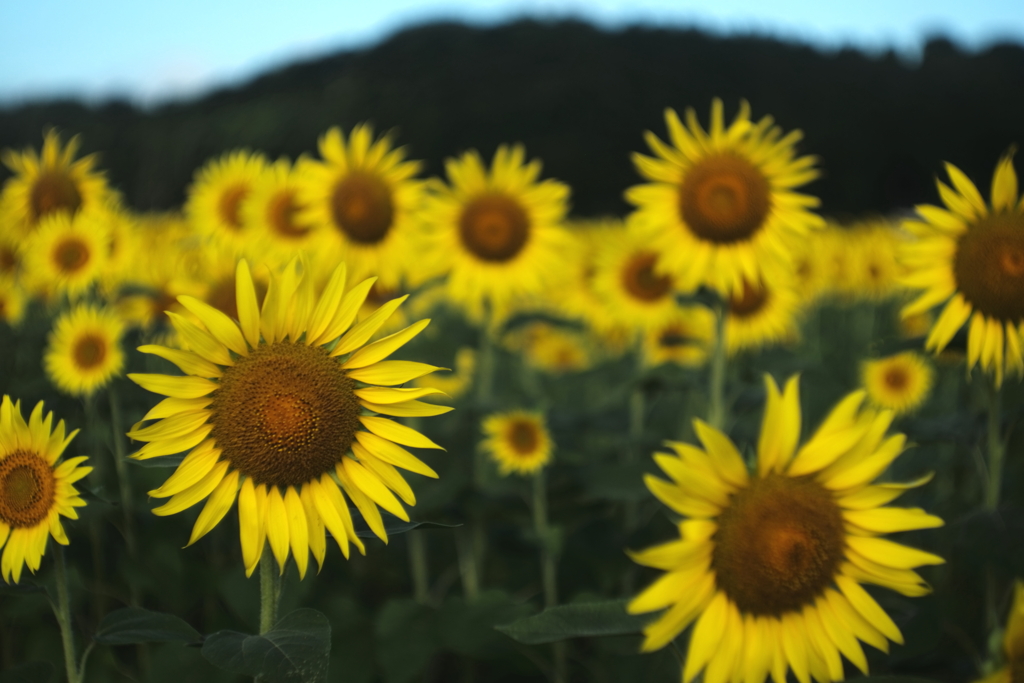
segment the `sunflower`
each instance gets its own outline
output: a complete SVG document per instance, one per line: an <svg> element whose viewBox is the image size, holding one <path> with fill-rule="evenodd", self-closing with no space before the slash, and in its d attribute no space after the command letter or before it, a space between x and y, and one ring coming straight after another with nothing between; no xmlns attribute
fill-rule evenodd
<svg viewBox="0 0 1024 683"><path fill-rule="evenodd" d="M0 319L12 326L17 326L24 317L26 302L26 297L20 286L8 278L0 276Z"/></svg>
<svg viewBox="0 0 1024 683"><path fill-rule="evenodd" d="M0 547L5 548L0 563L0 573L6 583L18 583L24 566L34 573L39 567L49 536L64 546L69 543L59 516L78 519L75 508L85 506L73 484L94 469L81 465L88 457L80 456L58 463L62 454L78 430L65 437L65 426L62 419L51 432L52 412L43 417L43 402L38 402L27 423L22 416L20 400L13 404L9 396L4 395L0 409Z"/></svg>
<svg viewBox="0 0 1024 683"><path fill-rule="evenodd" d="M43 360L44 368L52 383L65 393L81 396L89 396L107 384L124 370L125 358L120 342L124 329L124 322L113 309L98 307L94 304L84 303L74 307L57 318L49 337Z"/></svg>
<svg viewBox="0 0 1024 683"><path fill-rule="evenodd" d="M825 250L826 230L813 232L804 239L793 242L791 250L791 265L792 281L802 307L809 308L817 304L833 287L829 272L830 261Z"/></svg>
<svg viewBox="0 0 1024 683"><path fill-rule="evenodd" d="M706 682L742 681L760 683L770 674L777 683L785 681L790 668L799 682L843 680L842 654L865 674L868 664L859 640L887 652L889 641L904 642L897 626L860 584L873 583L912 597L927 594L930 589L913 568L944 562L938 556L881 538L881 534L942 526L942 520L917 508L883 507L907 489L924 483L929 477L908 484L872 483L904 449L905 437L901 434L885 437L893 413L860 408L866 393L852 392L835 407L814 435L799 449L801 415L797 377L791 378L782 392L770 377L766 377L768 399L757 447L756 472L749 472L738 449L726 435L697 419L693 425L703 448L669 441L674 454L655 454L655 460L672 482L646 474L646 485L658 499L686 518L678 524L680 539L633 554L635 562L667 572L629 603L631 614L669 609L644 628L644 652L661 648L694 622L682 679L688 683L703 669Z"/></svg>
<svg viewBox="0 0 1024 683"><path fill-rule="evenodd" d="M1005 660L1004 666L976 683L1013 683L1020 680L1021 672L1024 672L1024 582L1017 580L1014 586L1014 599L1007 618L1007 622L1003 637L1003 653Z"/></svg>
<svg viewBox="0 0 1024 683"><path fill-rule="evenodd" d="M634 230L626 229L607 235L601 246L596 260L593 287L596 294L605 303L604 315L616 321L623 326L639 332L664 325L678 310L675 298L676 292L676 279L673 275L661 273L656 270L658 255L649 245L644 235Z"/></svg>
<svg viewBox="0 0 1024 683"><path fill-rule="evenodd" d="M521 145L503 146L497 148L489 172L477 151L469 151L459 158L446 160L446 171L450 186L437 182L424 210L424 220L429 226L425 258L431 259L426 272L447 273L447 295L474 321L482 320L488 308L492 320L502 318L517 300L537 297L564 272L566 255L571 253L572 239L562 225L568 206L569 187L553 179L538 181L541 170L540 159L525 163L525 150Z"/></svg>
<svg viewBox="0 0 1024 683"><path fill-rule="evenodd" d="M193 182L189 188L184 209L187 220L198 234L235 247L245 247L249 241L250 232L243 221L242 206L267 165L267 161L262 154L243 150L236 150L210 160L196 172Z"/></svg>
<svg viewBox="0 0 1024 683"><path fill-rule="evenodd" d="M541 321L535 321L522 326L508 333L503 340L505 347L512 352L520 353L528 366L550 374L562 374L582 371L592 366L596 353L590 337L574 329Z"/></svg>
<svg viewBox="0 0 1024 683"><path fill-rule="evenodd" d="M217 309L192 297L180 296L180 303L202 322L195 325L182 316L170 314L172 323L190 351L144 345L138 350L169 359L187 375L128 374L142 388L167 396L143 418L159 422L133 428L128 436L147 443L131 457L143 459L190 451L169 479L149 495L170 500L153 511L160 516L178 513L206 499L189 541L191 545L216 526L237 500L242 554L248 575L256 568L267 541L282 571L290 552L304 577L310 551L322 568L327 528L348 558L350 543L366 552L353 526L346 497L356 506L374 533L386 542L387 536L377 505L404 520L409 518L400 501L413 505L416 497L395 466L434 478L435 472L402 447L440 448L426 436L382 416L430 416L452 410L416 400L437 390L391 388L438 369L424 363L383 360L426 327L425 319L375 343L366 343L404 299L396 299L360 324L351 325L374 279L366 280L345 293L346 266L337 267L320 298L315 297L307 265L291 261L280 276L272 276L262 310L258 308L256 292L247 262L238 263L236 280L238 323Z"/></svg>
<svg viewBox="0 0 1024 683"><path fill-rule="evenodd" d="M644 333L642 350L644 366L653 367L668 363L673 363L686 367L698 367L706 362L715 332L714 313L702 306L685 306L677 309L675 313L659 326L650 328Z"/></svg>
<svg viewBox="0 0 1024 683"><path fill-rule="evenodd" d="M742 290L728 299L726 307L725 338L727 353L733 355L743 350L760 348L794 341L799 337L798 321L801 308L799 297L788 278L781 272L775 272L770 278L754 286L744 279Z"/></svg>
<svg viewBox="0 0 1024 683"><path fill-rule="evenodd" d="M898 258L901 240L895 225L885 220L875 219L856 224L849 232L849 249L853 265L852 273L853 285L858 298L879 302L890 298L902 291L899 284L900 268Z"/></svg>
<svg viewBox="0 0 1024 683"><path fill-rule="evenodd" d="M554 445L547 430L542 413L522 411L511 411L504 413L492 414L483 420L482 428L486 438L481 444L481 448L492 457L498 465L500 473L504 476L513 472L526 475L533 474L549 463Z"/></svg>
<svg viewBox="0 0 1024 683"><path fill-rule="evenodd" d="M70 218L83 211L102 210L114 197L103 174L94 170L97 158L93 154L74 160L80 144L79 136L73 137L63 146L59 134L52 130L45 133L41 155L31 148L19 154L10 149L3 151L2 162L15 174L5 182L0 198L0 214L24 235L33 231L43 219L57 214Z"/></svg>
<svg viewBox="0 0 1024 683"><path fill-rule="evenodd" d="M861 382L870 402L878 408L891 410L894 414L898 415L913 411L922 405L928 397L934 382L934 369L919 353L908 351L880 359L864 361L861 366Z"/></svg>
<svg viewBox="0 0 1024 683"><path fill-rule="evenodd" d="M465 394L472 385L476 375L476 350L471 347L461 347L455 354L453 371L428 375L418 378L413 381L414 386L419 387L437 389L450 400L455 400Z"/></svg>
<svg viewBox="0 0 1024 683"><path fill-rule="evenodd" d="M109 225L103 214L81 212L73 217L63 213L55 213L40 222L37 229L27 240L24 252L27 287L49 298L55 295L66 295L73 300L84 294L102 275L109 261Z"/></svg>
<svg viewBox="0 0 1024 683"><path fill-rule="evenodd" d="M421 162L404 160L405 149L393 147L391 136L387 135L374 140L372 128L367 124L359 124L351 131L347 144L339 128L332 128L319 139L319 152L324 161L302 160L297 165L294 183L299 203L304 207L297 217L332 236L339 259L345 261L353 271L353 277L378 276L383 287L395 288L404 277L411 248L410 239L417 227L416 215L423 198L423 182L414 179L421 167Z"/></svg>
<svg viewBox="0 0 1024 683"><path fill-rule="evenodd" d="M721 99L712 100L710 131L705 132L692 109L686 110L687 126L683 125L672 108L664 112L672 147L648 131L645 139L658 158L636 154L632 157L641 175L653 182L628 189L626 199L638 208L634 220L649 237L651 246L659 253L659 268L678 277L680 287L689 291L704 283L728 295L740 291L744 280L755 281L761 277L762 264L780 259L788 260L787 240L803 236L824 223L807 209L818 206L818 199L791 190L818 177L814 157L795 157L795 145L802 135L798 130L784 136L768 116L752 124L748 105L744 100L733 123L725 128Z"/></svg>
<svg viewBox="0 0 1024 683"><path fill-rule="evenodd" d="M298 189L293 168L287 159L281 159L264 167L253 183L251 191L241 204L241 218L249 235L260 243L257 248L266 252L279 262L285 262L303 249L308 249L312 238L317 234L311 223L302 219L303 207L298 198Z"/></svg>
<svg viewBox="0 0 1024 683"><path fill-rule="evenodd" d="M997 386L1001 384L1004 372L1024 375L1024 196L1018 198L1018 181L1012 162L1012 154L1008 153L998 163L992 179L991 206L987 206L977 188L957 167L947 163L945 168L954 187L937 180L939 193L946 208L929 205L915 207L921 220L906 220L903 225L916 239L903 248L902 259L908 271L902 281L908 287L923 291L917 299L903 308L902 315L909 316L945 304L926 341L926 348L937 353L942 351L961 327L968 324L967 365L969 371L979 361L983 370L992 374Z"/></svg>
<svg viewBox="0 0 1024 683"><path fill-rule="evenodd" d="M557 313L567 318L583 322L599 336L608 336L629 338L633 332L626 329L608 313L605 299L595 288L598 256L605 244L623 232L624 226L622 220L609 218L592 221L575 221L567 223L568 231L575 243L567 252L570 262L565 287L556 290L545 292L544 300L552 305Z"/></svg>

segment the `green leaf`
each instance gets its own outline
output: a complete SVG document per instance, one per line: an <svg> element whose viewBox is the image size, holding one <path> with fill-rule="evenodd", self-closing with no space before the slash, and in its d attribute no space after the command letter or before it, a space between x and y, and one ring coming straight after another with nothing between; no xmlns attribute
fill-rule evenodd
<svg viewBox="0 0 1024 683"><path fill-rule="evenodd" d="M455 528L461 526L460 524L451 525L432 522L418 522L414 521L406 522L381 509L382 519L387 535L390 536L407 532L417 528ZM354 508L350 510L357 536L364 538L376 538L376 534L372 532L359 511Z"/></svg>
<svg viewBox="0 0 1024 683"><path fill-rule="evenodd" d="M139 460L131 458L125 458L127 462L142 468L175 468L183 461L188 453L182 453Z"/></svg>
<svg viewBox="0 0 1024 683"><path fill-rule="evenodd" d="M881 676L870 676L850 679L856 683L940 683L933 679L929 679L917 677L883 675Z"/></svg>
<svg viewBox="0 0 1024 683"><path fill-rule="evenodd" d="M389 600L379 612L376 618L375 628L377 658L387 683L409 683L419 678L441 646L436 610L406 598Z"/></svg>
<svg viewBox="0 0 1024 683"><path fill-rule="evenodd" d="M23 577L20 582L10 584L0 579L0 595L27 595L29 594L43 592L44 588L35 583L32 579Z"/></svg>
<svg viewBox="0 0 1024 683"><path fill-rule="evenodd" d="M626 600L616 600L563 605L550 608L538 614L495 628L518 642L526 644L543 644L578 637L637 634L652 617L630 615L625 611Z"/></svg>
<svg viewBox="0 0 1024 683"><path fill-rule="evenodd" d="M286 615L269 631L261 635L251 635L225 630L207 636L203 641L202 654L213 665L236 674L259 678L266 683L326 683L327 679L331 641L331 627L326 617L316 610L303 608Z"/></svg>
<svg viewBox="0 0 1024 683"><path fill-rule="evenodd" d="M53 664L49 662L34 661L22 664L6 670L0 673L0 683L50 683L54 678L56 670Z"/></svg>
<svg viewBox="0 0 1024 683"><path fill-rule="evenodd" d="M158 642L199 643L202 636L185 621L174 615L156 612L140 608L128 607L108 613L102 620L94 637L95 642L107 645L121 645Z"/></svg>

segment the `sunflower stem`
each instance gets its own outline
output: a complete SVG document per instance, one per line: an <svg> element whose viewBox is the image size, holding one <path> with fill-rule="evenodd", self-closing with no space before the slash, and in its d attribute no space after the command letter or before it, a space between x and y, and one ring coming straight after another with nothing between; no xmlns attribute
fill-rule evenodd
<svg viewBox="0 0 1024 683"><path fill-rule="evenodd" d="M421 530L413 530L406 535L408 546L410 566L415 600L420 604L427 604L429 600L429 573L426 540Z"/></svg>
<svg viewBox="0 0 1024 683"><path fill-rule="evenodd" d="M136 535L134 525L134 509L129 471L126 464L121 417L120 405L113 384L108 387L108 397L111 414L111 421L113 454L124 520L124 534L129 556L133 562L137 561L138 556ZM133 580L129 585L131 604L135 606L139 605L139 598L137 586Z"/></svg>
<svg viewBox="0 0 1024 683"><path fill-rule="evenodd" d="M82 673L78 670L71 616L67 570L63 547L58 545L55 554L56 579L58 600L54 610L61 632L66 672L68 683L80 683Z"/></svg>
<svg viewBox="0 0 1024 683"><path fill-rule="evenodd" d="M990 512L994 512L998 507L1000 499L1003 463L1005 451L1005 445L1001 431L1001 392L994 380L989 385L988 428L987 438L988 461L988 477L985 492L985 509Z"/></svg>
<svg viewBox="0 0 1024 683"><path fill-rule="evenodd" d="M557 556L548 520L545 468L541 467L533 474L533 503L532 508L535 533L539 543L545 610L558 604L557 586ZM564 641L553 643L553 651L555 671L555 683L566 683L566 650Z"/></svg>
<svg viewBox="0 0 1024 683"><path fill-rule="evenodd" d="M496 358L491 328L490 316L486 316L481 325L477 369L477 376L476 397L478 409L482 412L487 412L490 408L492 400Z"/></svg>
<svg viewBox="0 0 1024 683"><path fill-rule="evenodd" d="M625 451L627 465L633 466L640 461L642 456L644 425L646 410L646 397L643 385L642 366L642 353L638 344L637 353L637 373L629 404L629 448ZM624 507L624 529L627 537L636 529L639 517L639 500L626 500ZM628 596L633 593L635 578L635 566L631 564L623 576L623 594Z"/></svg>
<svg viewBox="0 0 1024 683"><path fill-rule="evenodd" d="M260 635L270 632L276 622L281 589L281 577L272 554L267 547L260 558L260 582L261 592L260 615Z"/></svg>
<svg viewBox="0 0 1024 683"><path fill-rule="evenodd" d="M474 553L472 534L466 527L461 527L456 530L455 536L459 569L465 597L469 601L475 600L479 593L479 586L476 563Z"/></svg>
<svg viewBox="0 0 1024 683"><path fill-rule="evenodd" d="M724 396L726 373L726 361L725 326L727 313L724 303L720 302L716 305L716 332L712 354L709 381L709 399L708 422L714 429L723 430L727 421L725 400Z"/></svg>

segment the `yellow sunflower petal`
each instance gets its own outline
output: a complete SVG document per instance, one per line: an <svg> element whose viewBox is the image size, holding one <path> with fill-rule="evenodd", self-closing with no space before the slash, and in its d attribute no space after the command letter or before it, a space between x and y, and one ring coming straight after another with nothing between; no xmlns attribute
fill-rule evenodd
<svg viewBox="0 0 1024 683"><path fill-rule="evenodd" d="M380 306L375 312L354 326L341 338L331 354L333 356L343 355L359 349L377 332L384 323L409 296L405 295L389 301Z"/></svg>
<svg viewBox="0 0 1024 683"><path fill-rule="evenodd" d="M268 486L267 497L268 503L266 523L267 541L276 560L281 574L283 574L286 561L288 556L290 543L288 515L283 498L278 487L274 485Z"/></svg>
<svg viewBox="0 0 1024 683"><path fill-rule="evenodd" d="M158 374L136 373L130 373L126 376L148 391L176 398L189 399L199 398L207 395L217 389L218 385L205 378L190 376L170 376Z"/></svg>
<svg viewBox="0 0 1024 683"><path fill-rule="evenodd" d="M308 566L309 546L309 532L306 513L299 495L294 486L288 486L284 495L284 505L287 515L288 534L292 555L295 560L299 573L300 579L304 578Z"/></svg>
<svg viewBox="0 0 1024 683"><path fill-rule="evenodd" d="M342 369L353 369L365 367L383 360L418 334L430 323L430 319L424 319L407 327L402 330L363 347L351 355L342 365Z"/></svg>
<svg viewBox="0 0 1024 683"><path fill-rule="evenodd" d="M191 296L182 295L178 297L178 301L204 324L211 335L219 342L239 355L247 355L248 347L240 329L225 313Z"/></svg>
<svg viewBox="0 0 1024 683"><path fill-rule="evenodd" d="M186 547L192 545L215 527L223 518L234 504L238 490L239 472L235 470L227 474L210 495L194 526L190 539Z"/></svg>
<svg viewBox="0 0 1024 683"><path fill-rule="evenodd" d="M374 473L361 464L350 458L344 458L337 467L343 468L348 477L356 487L375 503L386 510L404 521L409 521L408 514L394 495Z"/></svg>
<svg viewBox="0 0 1024 683"><path fill-rule="evenodd" d="M359 421L371 432L380 437L405 446L423 448L444 449L417 431L388 419L374 416L360 416Z"/></svg>
<svg viewBox="0 0 1024 683"><path fill-rule="evenodd" d="M260 337L260 311L254 284L248 264L243 258L238 263L236 269L236 306L238 313L240 328L246 340L253 349L259 345Z"/></svg>
<svg viewBox="0 0 1024 683"><path fill-rule="evenodd" d="M168 502L163 505L152 510L154 514L161 516L171 515L186 509L196 504L208 496L223 480L228 470L229 465L228 461L221 461L201 480L187 489L172 496Z"/></svg>
<svg viewBox="0 0 1024 683"><path fill-rule="evenodd" d="M418 362L408 361L382 361L364 368L348 371L348 376L355 380L369 384L388 386L400 385L439 370L447 369Z"/></svg>
<svg viewBox="0 0 1024 683"><path fill-rule="evenodd" d="M357 441L371 453L385 462L403 469L432 478L438 478L437 473L431 468L400 446L387 439L372 433L361 431L357 431L355 435Z"/></svg>

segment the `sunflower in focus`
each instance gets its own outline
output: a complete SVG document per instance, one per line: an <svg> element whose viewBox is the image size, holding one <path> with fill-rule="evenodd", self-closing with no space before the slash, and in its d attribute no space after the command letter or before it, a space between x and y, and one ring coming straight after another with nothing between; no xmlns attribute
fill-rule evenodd
<svg viewBox="0 0 1024 683"><path fill-rule="evenodd" d="M425 388L392 388L437 370L433 365L385 359L424 329L430 320L422 320L377 342L366 343L405 298L394 300L360 323L352 324L373 282L371 277L345 292L346 266L337 267L321 296L316 297L307 264L292 260L280 275L273 275L261 310L247 262L237 265L237 322L215 308L187 295L178 300L202 323L194 324L181 315L168 314L189 351L147 344L138 350L167 359L181 368L186 375L128 374L142 388L167 396L143 417L156 423L131 429L129 437L147 443L131 456L139 460L188 451L178 468L151 496L170 499L153 513L170 516L205 500L188 544L193 544L219 523L237 500L241 548L247 574L252 575L267 542L282 571L290 553L303 577L311 551L321 568L326 553L325 528L330 531L347 558L351 544L365 552L348 509L351 500L376 535L388 541L378 506L406 521L409 516L401 504L415 505L415 495L396 467L436 478L435 472L403 447L440 448L428 438L383 416L431 416L452 410L417 400L438 392Z"/></svg>
<svg viewBox="0 0 1024 683"><path fill-rule="evenodd" d="M914 598L931 590L913 568L944 562L938 556L884 539L882 534L942 526L942 520L917 508L885 507L906 489L924 483L929 477L908 484L872 483L904 449L904 434L886 435L893 413L860 408L866 393L852 392L833 409L814 435L799 448L801 415L797 377L790 379L782 392L770 377L766 377L768 398L757 447L756 472L749 472L736 446L725 434L696 419L693 425L703 448L684 443L668 442L674 453L655 454L656 462L672 481L646 474L645 481L652 494L685 519L678 524L680 539L630 555L637 563L667 572L629 603L631 614L668 609L644 629L643 651L659 650L693 623L683 675L684 683L692 681L703 669L706 682L740 681L762 683L769 674L780 683L791 669L800 683L844 679L843 656L866 675L868 664L859 640L887 652L889 641L904 642L898 627L861 584L873 583Z"/></svg>
<svg viewBox="0 0 1024 683"><path fill-rule="evenodd" d="M45 133L41 154L30 148L19 154L10 149L3 151L2 160L14 175L6 181L0 196L0 215L22 234L26 235L35 230L41 221L51 216L62 215L71 219L80 212L103 210L114 197L102 172L95 171L96 157L91 155L75 160L80 144L79 136L74 136L63 146L58 132L51 130Z"/></svg>
<svg viewBox="0 0 1024 683"><path fill-rule="evenodd" d="M790 260L786 242L803 236L824 223L808 209L818 206L818 199L792 190L818 177L814 156L795 157L795 145L803 135L797 130L784 136L769 116L751 123L749 106L744 100L734 121L727 128L723 121L723 103L717 98L712 102L710 131L703 130L692 108L686 111L687 125L683 125L675 111L667 108L665 117L672 146L648 131L644 137L656 156L632 155L639 173L651 182L628 189L626 199L638 208L633 219L650 240L651 247L659 253L659 270L677 276L680 288L689 292L703 283L727 295L741 291L744 281L758 281L763 263Z"/></svg>
<svg viewBox="0 0 1024 683"><path fill-rule="evenodd" d="M934 383L934 370L925 358L912 350L880 359L864 361L861 366L861 382L871 403L878 408L891 410L896 416L913 411L922 405L928 397Z"/></svg>
<svg viewBox="0 0 1024 683"><path fill-rule="evenodd" d="M9 396L4 395L0 407L0 547L4 548L0 562L0 573L6 583L18 583L24 566L34 573L39 567L50 535L63 546L69 543L59 517L79 518L75 508L86 505L73 485L87 474L94 468L82 464L88 457L80 456L59 462L61 455L79 430L65 436L65 426L62 419L51 432L53 414L48 412L43 418L43 402L38 402L27 423L22 416L20 400L13 404Z"/></svg>
<svg viewBox="0 0 1024 683"><path fill-rule="evenodd" d="M799 336L799 316L801 309L799 296L788 279L780 272L776 272L770 278L756 285L744 280L742 290L728 299L725 311L725 340L727 352L731 356L743 350L752 350L796 341Z"/></svg>
<svg viewBox="0 0 1024 683"><path fill-rule="evenodd" d="M84 303L76 306L58 317L49 336L43 359L43 366L52 383L65 393L80 396L89 396L105 386L124 370L125 358L120 342L124 329L124 322L113 309L98 307L94 304Z"/></svg>
<svg viewBox="0 0 1024 683"><path fill-rule="evenodd" d="M251 193L268 163L263 155L245 150L237 150L209 160L204 166L197 170L192 184L189 188L184 209L186 217L193 230L200 235L237 248L244 248L249 243L250 233L243 219L242 206Z"/></svg>
<svg viewBox="0 0 1024 683"><path fill-rule="evenodd" d="M684 306L678 308L675 313L659 326L650 328L645 331L643 339L643 361L646 366L655 367L668 363L672 363L685 367L697 367L706 363L715 332L714 314L708 309L702 306Z"/></svg>
<svg viewBox="0 0 1024 683"><path fill-rule="evenodd" d="M372 128L366 123L354 127L347 142L339 128L333 127L318 142L322 161L304 159L297 164L294 182L298 203L304 208L296 215L298 220L330 235L338 260L345 260L355 278L377 275L382 287L396 288L404 277L411 248L410 238L417 228L416 214L423 200L423 183L415 178L421 167L421 162L405 160L405 148L394 148L390 134L374 140Z"/></svg>
<svg viewBox="0 0 1024 683"><path fill-rule="evenodd" d="M1024 582L1018 579L1015 583L1013 602L1008 615L1003 637L1003 653L1006 664L990 675L978 680L977 683L1013 683L1020 680L1020 674L1024 669Z"/></svg>
<svg viewBox="0 0 1024 683"><path fill-rule="evenodd" d="M604 315L631 329L639 332L664 325L678 310L675 298L676 290L676 277L658 272L656 268L658 254L648 246L646 238L637 231L626 229L607 236L600 249L595 266L594 287L595 293L605 302Z"/></svg>
<svg viewBox="0 0 1024 683"><path fill-rule="evenodd" d="M99 280L109 261L109 224L104 215L84 212L72 218L64 213L57 213L41 221L36 230L27 240L24 251L26 287L48 298L65 295L74 300L82 295Z"/></svg>
<svg viewBox="0 0 1024 683"><path fill-rule="evenodd" d="M549 463L554 445L546 426L543 414L518 410L490 415L482 421L482 428L486 438L481 444L481 448L498 464L500 473L504 476L514 472L518 474L527 475L533 474Z"/></svg>
<svg viewBox="0 0 1024 683"><path fill-rule="evenodd" d="M264 167L253 183L251 190L241 205L241 219L252 239L260 243L258 248L279 262L286 262L300 250L309 248L312 239L316 234L311 223L302 219L303 207L298 198L298 189L293 168L288 159L281 159Z"/></svg>
<svg viewBox="0 0 1024 683"><path fill-rule="evenodd" d="M428 272L448 275L446 290L449 298L474 321L482 320L489 309L490 320L501 319L518 300L539 297L552 282L563 276L566 256L572 253L573 242L562 224L568 209L569 187L553 179L539 181L541 162L535 159L526 164L523 146L498 147L489 171L476 151L468 152L458 159L447 159L446 168L449 185L437 183L424 208L424 221L429 225L425 258L431 259Z"/></svg>
<svg viewBox="0 0 1024 683"><path fill-rule="evenodd" d="M997 164L991 187L991 205L987 206L975 185L957 167L947 163L945 168L954 187L937 180L938 191L946 208L925 204L915 208L920 220L906 220L903 227L916 238L904 246L901 259L907 271L901 281L907 286L921 291L920 296L901 310L904 316L915 315L939 305L944 306L926 341L926 348L937 353L943 350L961 327L968 325L967 366L969 370L979 363L985 372L992 374L998 387L1007 371L1020 376L1024 373L1024 197L1018 197L1018 179L1012 163L1012 154L1008 153Z"/></svg>

